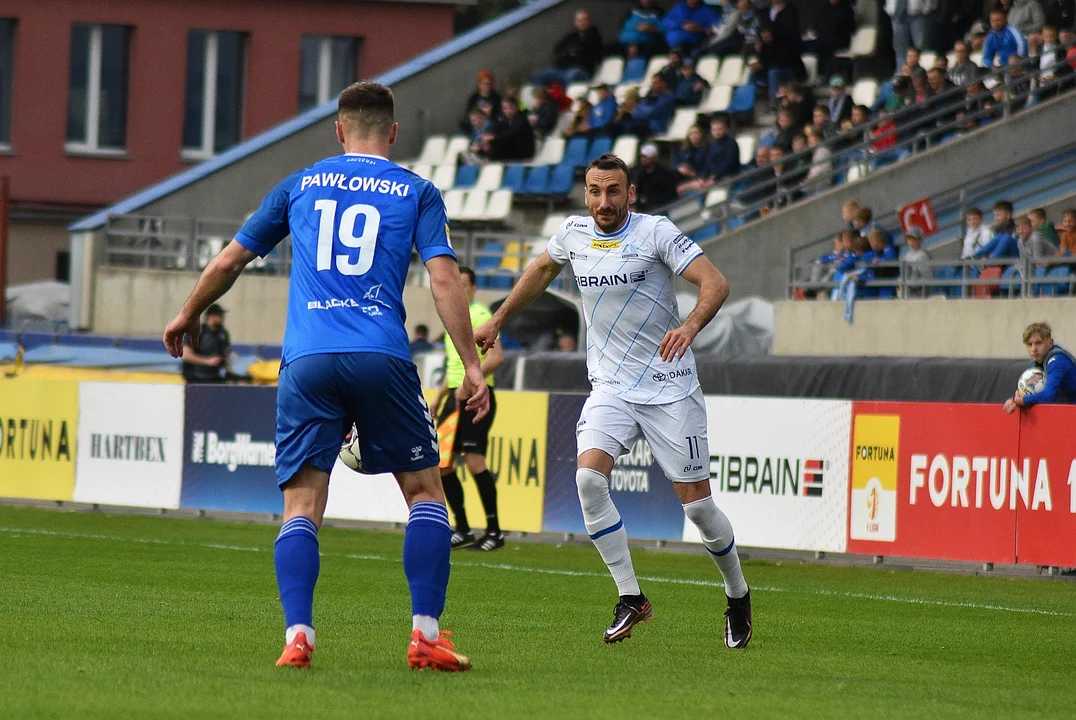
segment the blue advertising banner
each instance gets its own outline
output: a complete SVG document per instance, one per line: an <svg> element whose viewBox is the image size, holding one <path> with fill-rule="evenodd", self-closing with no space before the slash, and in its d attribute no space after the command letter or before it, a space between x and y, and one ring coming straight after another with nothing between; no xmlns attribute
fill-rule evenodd
<svg viewBox="0 0 1076 720"><path fill-rule="evenodd" d="M283 499L275 477L275 434L276 388L199 385L186 387L183 477L180 498L180 507L210 510L279 513L283 512Z"/></svg>
<svg viewBox="0 0 1076 720"><path fill-rule="evenodd" d="M616 461L611 477L611 496L621 515L629 537L681 541L684 529L684 514L675 490L655 462L648 446L641 438L627 453ZM550 395L548 413L547 459L546 487L542 531L586 534L575 483L576 461L575 428L586 397L578 395Z"/></svg>

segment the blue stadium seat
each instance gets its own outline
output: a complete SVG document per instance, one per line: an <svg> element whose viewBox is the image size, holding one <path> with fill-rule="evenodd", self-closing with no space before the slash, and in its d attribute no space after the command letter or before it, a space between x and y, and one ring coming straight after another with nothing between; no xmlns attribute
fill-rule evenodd
<svg viewBox="0 0 1076 720"><path fill-rule="evenodd" d="M537 166L531 168L527 174L526 179L520 192L527 194L538 195L546 193L550 178L551 166Z"/></svg>
<svg viewBox="0 0 1076 720"><path fill-rule="evenodd" d="M644 77L648 61L643 57L633 57L626 61L621 79L621 84L641 82Z"/></svg>
<svg viewBox="0 0 1076 720"><path fill-rule="evenodd" d="M1042 295L1051 297L1061 295L1067 295L1069 291L1072 272L1069 266L1055 266L1045 273L1046 278L1065 278L1065 282L1047 284L1040 286Z"/></svg>
<svg viewBox="0 0 1076 720"><path fill-rule="evenodd" d="M1001 275L1001 281L999 285L1001 292L1004 294L1012 293L1016 295L1021 294L1023 273L1019 266L1014 265L1006 268Z"/></svg>
<svg viewBox="0 0 1076 720"><path fill-rule="evenodd" d="M950 266L940 268L935 275L936 279L941 280L958 280L961 276L961 268ZM961 297L961 286L956 286L936 286L934 290L937 293L946 295L950 297Z"/></svg>
<svg viewBox="0 0 1076 720"><path fill-rule="evenodd" d="M476 183L479 171L478 165L460 165L457 170L454 187L459 188L468 188L473 187Z"/></svg>
<svg viewBox="0 0 1076 720"><path fill-rule="evenodd" d="M691 234L692 239L697 243L699 243L711 239L719 234L720 230L720 224L716 223L710 223Z"/></svg>
<svg viewBox="0 0 1076 720"><path fill-rule="evenodd" d="M501 268L504 245L499 241L494 240L483 243L482 254L477 257L475 262L476 284L480 289L511 289L511 278L507 276L500 277L492 274Z"/></svg>
<svg viewBox="0 0 1076 720"><path fill-rule="evenodd" d="M571 164L563 163L554 167L548 184L546 189L546 193L552 195L566 195L570 194L573 186L574 178L574 168Z"/></svg>
<svg viewBox="0 0 1076 720"><path fill-rule="evenodd" d="M43 345L55 344L57 337L55 334L49 333L29 332L19 334L19 344L26 350Z"/></svg>
<svg viewBox="0 0 1076 720"><path fill-rule="evenodd" d="M731 114L745 113L752 112L754 108L756 89L754 83L749 83L746 85L740 86L735 88L727 112Z"/></svg>
<svg viewBox="0 0 1076 720"><path fill-rule="evenodd" d="M564 155L561 162L572 167L583 167L588 161L588 151L589 139L585 136L574 136L569 139L566 145Z"/></svg>
<svg viewBox="0 0 1076 720"><path fill-rule="evenodd" d="M120 338L117 342L117 346L123 349L153 351L164 350L162 339L152 338Z"/></svg>
<svg viewBox="0 0 1076 720"><path fill-rule="evenodd" d="M516 193L522 192L525 178L526 167L522 165L507 165L504 169L501 185L502 188L509 189Z"/></svg>
<svg viewBox="0 0 1076 720"><path fill-rule="evenodd" d="M92 335L86 335L70 334L68 335L60 335L57 341L59 345L73 347L112 347L116 345L116 339L111 337Z"/></svg>
<svg viewBox="0 0 1076 720"><path fill-rule="evenodd" d="M611 137L602 135L593 139L586 157L586 164L600 156L611 151L613 144L613 140ZM630 165L631 159L625 159Z"/></svg>

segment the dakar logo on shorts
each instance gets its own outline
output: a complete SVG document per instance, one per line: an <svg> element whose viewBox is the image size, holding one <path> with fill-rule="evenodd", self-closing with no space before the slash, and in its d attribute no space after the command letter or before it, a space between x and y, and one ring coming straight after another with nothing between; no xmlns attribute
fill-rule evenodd
<svg viewBox="0 0 1076 720"><path fill-rule="evenodd" d="M606 250L615 249L620 247L620 240L598 240L596 239L591 241L590 246L593 249Z"/></svg>
<svg viewBox="0 0 1076 720"><path fill-rule="evenodd" d="M328 310L338 308L359 308L358 302L351 298L341 299L331 298L333 299L307 301L307 310Z"/></svg>
<svg viewBox="0 0 1076 720"><path fill-rule="evenodd" d="M236 433L233 440L229 441L222 439L214 432L204 432L196 431L191 433L191 462L198 464L224 465L233 473L239 466L271 467L275 465L276 448L274 442L255 442L250 433Z"/></svg>

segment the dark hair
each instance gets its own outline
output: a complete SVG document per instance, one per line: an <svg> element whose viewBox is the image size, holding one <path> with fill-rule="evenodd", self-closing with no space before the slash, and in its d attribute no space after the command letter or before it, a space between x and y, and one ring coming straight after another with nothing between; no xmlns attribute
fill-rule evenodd
<svg viewBox="0 0 1076 720"><path fill-rule="evenodd" d="M1062 216L1067 215L1069 215L1076 216L1076 208L1069 208L1062 211Z"/></svg>
<svg viewBox="0 0 1076 720"><path fill-rule="evenodd" d="M908 50L912 50L921 55L921 50L917 46L910 44L906 47L906 54Z"/></svg>
<svg viewBox="0 0 1076 720"><path fill-rule="evenodd" d="M993 210L1000 210L1005 211L1009 213L1013 213L1013 205L1011 202L1004 200L1000 200L995 202L993 206Z"/></svg>
<svg viewBox="0 0 1076 720"><path fill-rule="evenodd" d="M997 14L1003 15L1007 17L1007 11L999 2L993 6L990 10L990 15Z"/></svg>
<svg viewBox="0 0 1076 720"><path fill-rule="evenodd" d="M460 266L459 271L461 275L466 275L468 278L471 285L476 285L476 274L474 270L469 267L465 266Z"/></svg>
<svg viewBox="0 0 1076 720"><path fill-rule="evenodd" d="M1044 220L1048 219L1047 218L1047 214L1045 209L1041 208L1035 208L1029 211L1029 215L1035 215L1040 217Z"/></svg>
<svg viewBox="0 0 1076 720"><path fill-rule="evenodd" d="M338 100L338 113L340 121L362 137L373 135L388 137L395 122L393 93L387 86L369 81L363 81L352 84L341 91Z"/></svg>
<svg viewBox="0 0 1076 720"><path fill-rule="evenodd" d="M429 332L429 327L425 324L417 324L414 329L414 334L424 338L428 336Z"/></svg>
<svg viewBox="0 0 1076 720"><path fill-rule="evenodd" d="M856 212L855 219L866 224L872 223L873 215L871 208L862 205Z"/></svg>
<svg viewBox="0 0 1076 720"><path fill-rule="evenodd" d="M870 110L868 106L862 104L858 104L853 106L853 110L858 110L864 114L869 120L870 117Z"/></svg>
<svg viewBox="0 0 1076 720"><path fill-rule="evenodd" d="M965 213L965 215L973 215L977 216L981 218L983 214L981 209L973 206L968 208Z"/></svg>
<svg viewBox="0 0 1076 720"><path fill-rule="evenodd" d="M585 168L584 180L592 169L597 170L618 170L624 173L627 186L631 184L631 175L630 170L625 162L618 156L612 153L606 153L591 161Z"/></svg>

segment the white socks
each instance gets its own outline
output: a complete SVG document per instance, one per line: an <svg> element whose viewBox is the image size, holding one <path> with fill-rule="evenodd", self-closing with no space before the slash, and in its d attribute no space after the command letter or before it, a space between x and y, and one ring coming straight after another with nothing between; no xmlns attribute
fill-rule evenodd
<svg viewBox="0 0 1076 720"><path fill-rule="evenodd" d="M641 595L631 560L626 534L621 517L610 497L608 478L596 471L586 468L579 468L576 475L577 485L585 525L588 533L603 560L606 564L617 586L619 595Z"/></svg>
<svg viewBox="0 0 1076 720"><path fill-rule="evenodd" d="M286 645L291 643L299 632L305 633L307 641L311 647L316 646L315 633L314 629L310 626L302 624L297 624L286 628Z"/></svg>
<svg viewBox="0 0 1076 720"><path fill-rule="evenodd" d="M747 594L749 588L743 576L734 540L733 528L728 518L716 505L711 496L683 506L685 515L699 530L704 545L722 574L727 595L731 598L740 598Z"/></svg>
<svg viewBox="0 0 1076 720"><path fill-rule="evenodd" d="M439 635L439 619L431 616L421 615L413 615L413 629L420 629L425 639L429 641L434 641L438 639Z"/></svg>

